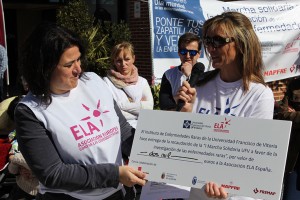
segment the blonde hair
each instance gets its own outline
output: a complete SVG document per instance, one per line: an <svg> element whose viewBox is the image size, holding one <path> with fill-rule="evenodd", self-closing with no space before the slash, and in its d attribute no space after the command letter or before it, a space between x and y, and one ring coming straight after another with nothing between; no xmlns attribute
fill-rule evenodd
<svg viewBox="0 0 300 200"><path fill-rule="evenodd" d="M209 19L204 23L203 28L203 37L205 37L208 32L212 32L217 29L221 28L228 37L232 37L236 45L236 49L240 60L240 66L239 70L242 76L244 89L248 92L250 82L254 82L259 83L266 85L263 78L263 70L264 66L262 58L261 44L255 32L249 19L244 15L238 12L225 12L221 14ZM205 48L205 52L208 56L208 54Z"/></svg>
<svg viewBox="0 0 300 200"><path fill-rule="evenodd" d="M114 60L119 54L122 50L126 50L130 52L133 57L135 55L134 50L134 49L133 45L129 42L122 42L114 46L111 52L111 60L112 64L114 64Z"/></svg>

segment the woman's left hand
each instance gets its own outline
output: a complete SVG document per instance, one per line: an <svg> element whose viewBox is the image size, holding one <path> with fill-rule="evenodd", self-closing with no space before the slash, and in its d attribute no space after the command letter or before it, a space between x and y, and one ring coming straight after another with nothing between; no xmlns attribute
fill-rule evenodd
<svg viewBox="0 0 300 200"><path fill-rule="evenodd" d="M208 197L215 198L223 199L227 198L227 194L224 188L223 187L219 187L216 183L212 182L210 182L206 184L205 192Z"/></svg>
<svg viewBox="0 0 300 200"><path fill-rule="evenodd" d="M119 169L119 175L120 183L124 184L126 186L131 187L135 185L136 184L143 186L146 184L146 179L145 181L146 174L133 168L129 166L120 166Z"/></svg>

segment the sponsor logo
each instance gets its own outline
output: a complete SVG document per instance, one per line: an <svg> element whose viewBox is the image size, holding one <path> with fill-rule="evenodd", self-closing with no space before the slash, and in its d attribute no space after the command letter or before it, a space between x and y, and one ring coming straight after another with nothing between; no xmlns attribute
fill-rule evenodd
<svg viewBox="0 0 300 200"><path fill-rule="evenodd" d="M221 186L228 189L239 190L240 190L240 187L238 186L229 185L225 184L221 184Z"/></svg>
<svg viewBox="0 0 300 200"><path fill-rule="evenodd" d="M183 128L188 129L200 129L211 128L211 125L207 125L202 122L198 122L189 120L184 120L183 123Z"/></svg>
<svg viewBox="0 0 300 200"><path fill-rule="evenodd" d="M191 125L191 120L184 120L183 124L183 128L190 129Z"/></svg>
<svg viewBox="0 0 300 200"><path fill-rule="evenodd" d="M286 45L283 53L285 54L286 53L297 52L300 50L296 47L295 46L297 45L297 41L292 41L294 42L287 43L287 45Z"/></svg>
<svg viewBox="0 0 300 200"><path fill-rule="evenodd" d="M297 65L295 64L290 67L290 72L293 73L295 71L296 74L299 70L300 72L300 65Z"/></svg>
<svg viewBox="0 0 300 200"><path fill-rule="evenodd" d="M272 196L276 194L276 192L269 191L263 190L261 190L256 188L252 191L256 194L259 193L268 195L272 195Z"/></svg>
<svg viewBox="0 0 300 200"><path fill-rule="evenodd" d="M195 175L192 180L192 184L195 185L197 182L197 177Z"/></svg>
<svg viewBox="0 0 300 200"><path fill-rule="evenodd" d="M225 128L228 128L226 127L230 126L230 121L232 120L225 118L225 120L221 122L215 123L214 126L214 131L217 132L229 133L229 130Z"/></svg>

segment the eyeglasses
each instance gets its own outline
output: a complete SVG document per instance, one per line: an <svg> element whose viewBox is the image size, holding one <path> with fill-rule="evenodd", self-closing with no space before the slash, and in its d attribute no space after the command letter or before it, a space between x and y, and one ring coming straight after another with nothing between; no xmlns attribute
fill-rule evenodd
<svg viewBox="0 0 300 200"><path fill-rule="evenodd" d="M213 37L204 37L203 43L206 48L210 45L214 47L215 48L219 48L235 40L233 39L235 38L230 37L226 38L224 38L220 36L215 36Z"/></svg>
<svg viewBox="0 0 300 200"><path fill-rule="evenodd" d="M199 51L198 50L194 50L180 49L179 52L181 55L186 55L188 51L189 53L189 55L192 56L196 56L198 52L199 54Z"/></svg>

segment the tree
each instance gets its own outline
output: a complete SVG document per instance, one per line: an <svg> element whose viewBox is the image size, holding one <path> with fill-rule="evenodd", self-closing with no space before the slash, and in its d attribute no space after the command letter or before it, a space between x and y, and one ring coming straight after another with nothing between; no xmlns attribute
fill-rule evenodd
<svg viewBox="0 0 300 200"><path fill-rule="evenodd" d="M72 0L66 5L58 9L56 17L59 25L66 27L71 30L79 34L86 46L86 60L83 62L87 71L92 71L96 73L101 76L104 76L107 69L109 69L111 65L110 60L110 55L113 45L122 41L130 41L131 35L128 25L122 21L119 23L113 23L109 21L105 21L101 23L94 23L95 21L94 17L90 15L88 10L88 6L84 0Z"/></svg>

